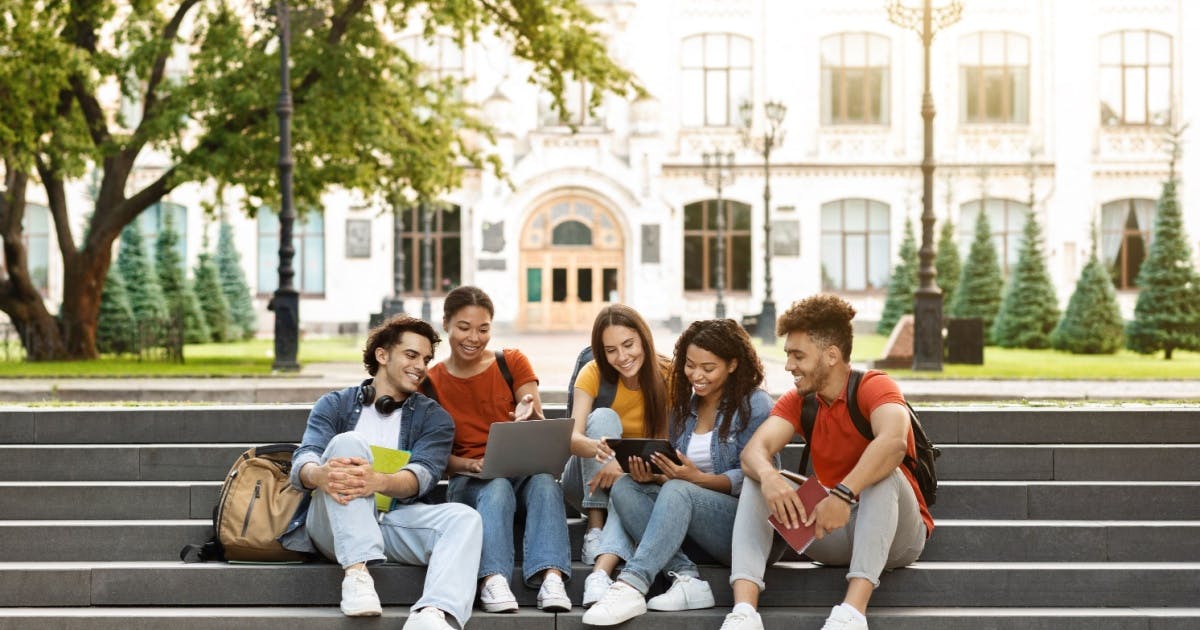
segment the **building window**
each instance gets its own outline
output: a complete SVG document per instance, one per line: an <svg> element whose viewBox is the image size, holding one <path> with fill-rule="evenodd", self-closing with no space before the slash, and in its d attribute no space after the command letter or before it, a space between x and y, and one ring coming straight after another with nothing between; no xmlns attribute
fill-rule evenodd
<svg viewBox="0 0 1200 630"><path fill-rule="evenodd" d="M752 48L751 39L731 34L704 34L685 38L682 47L682 124L688 127L731 126L737 123L739 105L752 99Z"/></svg>
<svg viewBox="0 0 1200 630"><path fill-rule="evenodd" d="M1171 124L1172 80L1172 38L1167 34L1145 30L1127 30L1107 34L1100 38L1100 71L1101 121L1104 126L1135 125L1165 126Z"/></svg>
<svg viewBox="0 0 1200 630"><path fill-rule="evenodd" d="M880 289L886 285L890 276L890 210L888 205L874 200L856 198L832 201L821 206L821 238L822 288L828 291L866 291Z"/></svg>
<svg viewBox="0 0 1200 630"><path fill-rule="evenodd" d="M1008 123L1025 124L1029 123L1030 49L1029 38L1020 34L1005 32L982 32L965 36L960 41L959 51L960 69L960 107L962 121L969 123Z"/></svg>
<svg viewBox="0 0 1200 630"><path fill-rule="evenodd" d="M1136 280L1142 264L1146 258L1153 235L1152 230L1156 216L1156 201L1151 199L1122 199L1102 205L1101 245L1103 260L1108 266L1114 285L1119 289L1133 289L1137 287Z"/></svg>
<svg viewBox="0 0 1200 630"><path fill-rule="evenodd" d="M303 213L296 219L293 229L293 244L295 251L293 262L294 275L293 285L302 297L325 297L325 247L324 220L321 212L315 210ZM259 208L257 215L258 233L257 272L257 289L260 296L267 296L274 293L278 287L279 248L280 226L278 213L272 208Z"/></svg>
<svg viewBox="0 0 1200 630"><path fill-rule="evenodd" d="M431 243L431 292L436 295L444 294L462 283L461 244L461 207L449 204L430 204L427 212L421 212L421 206L413 206L404 212L403 248L405 257L404 290L410 294L422 290L424 252L426 251L425 232L427 224Z"/></svg>
<svg viewBox="0 0 1200 630"><path fill-rule="evenodd" d="M43 297L47 297L49 293L49 286L48 279L49 271L51 224L49 208L39 204L27 203L22 223L22 232L24 244L26 251L26 262L31 282Z"/></svg>
<svg viewBox="0 0 1200 630"><path fill-rule="evenodd" d="M142 237L147 256L152 260L156 260L156 244L158 236L163 229L169 215L172 228L178 236L176 250L179 256L181 267L186 273L187 259L187 209L182 205L170 202L157 202L144 210L136 219L138 228Z"/></svg>
<svg viewBox="0 0 1200 630"><path fill-rule="evenodd" d="M981 209L986 208L988 223L1002 273L1006 275L1017 263L1024 227L1028 216L1029 208L1027 204L1013 200L988 198L984 200L976 200L962 204L959 224L958 244L964 261L973 243Z"/></svg>
<svg viewBox="0 0 1200 630"><path fill-rule="evenodd" d="M566 110L565 115L553 109L553 101L551 96L547 91L542 91L539 97L539 124L543 127L568 126L596 128L603 128L605 124L603 105L599 106L594 113L589 111L589 106L594 90L589 82L567 79L564 83L563 97Z"/></svg>
<svg viewBox="0 0 1200 630"><path fill-rule="evenodd" d="M889 120L889 82L890 42L886 37L869 33L842 33L825 37L821 43L821 57L822 125L848 124L887 124Z"/></svg>
<svg viewBox="0 0 1200 630"><path fill-rule="evenodd" d="M684 274L684 291L715 291L718 265L717 248L717 200L706 200L686 205L684 209L684 266L689 272ZM723 199L725 214L724 240L725 246L725 289L731 291L750 291L752 253L751 249L751 209L748 204ZM689 270L700 270L696 274Z"/></svg>

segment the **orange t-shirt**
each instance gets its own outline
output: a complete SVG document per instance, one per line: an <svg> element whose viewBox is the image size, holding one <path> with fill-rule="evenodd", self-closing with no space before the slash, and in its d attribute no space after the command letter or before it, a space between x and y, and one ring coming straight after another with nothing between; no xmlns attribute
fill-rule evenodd
<svg viewBox="0 0 1200 630"><path fill-rule="evenodd" d="M516 402L513 392L526 384L539 381L527 357L518 349L504 349L504 356L513 380L513 386L510 390L496 362L480 373L467 378L459 378L449 373L444 362L433 366L426 377L432 381L442 407L449 413L455 424L455 433L452 454L461 457L474 459L483 458L491 423L509 420L509 414L515 410Z"/></svg>
<svg viewBox="0 0 1200 630"><path fill-rule="evenodd" d="M810 455L814 471L822 485L831 488L842 482L858 462L869 443L855 427L847 406L847 384L837 398L827 405L818 395L818 410L814 425ZM865 373L859 385L857 399L864 416L869 419L874 410L886 403L904 404L904 399L896 382L882 372L872 370ZM793 388L778 399L771 413L790 422L797 433L801 433L801 419L803 399ZM907 467L901 465L900 469L912 487L918 500L921 516L930 535L934 528L934 522L914 477ZM915 458L915 441L910 427L907 439L907 453Z"/></svg>

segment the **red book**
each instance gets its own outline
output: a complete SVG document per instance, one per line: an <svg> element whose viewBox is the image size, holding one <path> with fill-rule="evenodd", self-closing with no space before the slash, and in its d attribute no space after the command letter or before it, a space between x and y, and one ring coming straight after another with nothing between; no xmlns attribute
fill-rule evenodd
<svg viewBox="0 0 1200 630"><path fill-rule="evenodd" d="M789 471L780 471L787 479L800 483L796 491L803 505L807 515L811 515L818 503L828 496L828 491L820 484L815 476L806 478ZM797 553L803 553L808 546L815 540L815 525L805 526L802 522L796 529L791 529L771 515L769 522L775 529Z"/></svg>

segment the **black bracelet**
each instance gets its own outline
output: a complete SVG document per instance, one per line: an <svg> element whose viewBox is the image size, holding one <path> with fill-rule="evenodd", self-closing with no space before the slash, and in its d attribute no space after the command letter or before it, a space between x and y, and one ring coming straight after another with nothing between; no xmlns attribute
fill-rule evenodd
<svg viewBox="0 0 1200 630"><path fill-rule="evenodd" d="M843 483L839 483L834 489L843 493L848 497L851 502L856 501L858 497L850 488Z"/></svg>
<svg viewBox="0 0 1200 630"><path fill-rule="evenodd" d="M830 495L844 501L849 505L853 505L853 500L847 496L841 491L837 488L830 491Z"/></svg>

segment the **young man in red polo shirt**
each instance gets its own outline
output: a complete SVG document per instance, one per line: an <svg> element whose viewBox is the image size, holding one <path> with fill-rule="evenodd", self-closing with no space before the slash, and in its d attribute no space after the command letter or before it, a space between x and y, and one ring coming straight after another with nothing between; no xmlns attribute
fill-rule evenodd
<svg viewBox="0 0 1200 630"><path fill-rule="evenodd" d="M857 401L846 401L855 311L847 302L833 295L816 295L794 303L778 320L777 333L785 337L786 369L794 376L795 389L784 394L742 452L741 461L746 478L734 526L731 577L735 603L721 630L763 630L756 608L775 534L767 518L771 514L788 525L815 524L817 540L805 551L807 556L824 564L848 566L848 587L843 602L834 607L822 630L867 630L866 607L883 570L909 565L917 559L934 524L913 475L901 464L906 454L916 455L908 412L897 384L888 375L872 371L864 375L857 391ZM814 474L831 493L807 514L791 484L774 466L775 458L800 430L802 399L815 393L818 407L810 448ZM875 438L867 441L854 426L847 405L856 403L870 423Z"/></svg>

